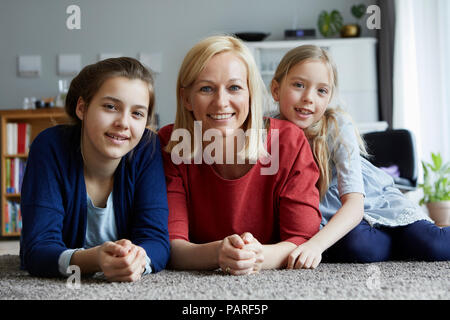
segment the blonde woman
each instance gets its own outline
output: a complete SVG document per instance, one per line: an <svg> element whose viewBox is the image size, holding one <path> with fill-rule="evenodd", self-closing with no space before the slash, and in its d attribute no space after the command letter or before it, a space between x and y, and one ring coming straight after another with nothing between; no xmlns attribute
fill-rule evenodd
<svg viewBox="0 0 450 320"><path fill-rule="evenodd" d="M166 126L159 131L162 145L169 204L169 231L171 247L170 267L176 269L212 270L220 268L227 273L235 275L251 274L262 269L282 268L287 265L287 257L292 250L312 237L319 229L321 217L319 210L319 193L315 186L319 173L303 131L289 122L273 119L263 121L262 108L265 92L263 83L251 54L246 46L239 40L230 36L212 36L197 43L186 55L179 72L177 84L177 110L175 124ZM239 134L245 136L241 143L232 143L239 138ZM212 146L219 146L206 157Z"/></svg>
<svg viewBox="0 0 450 320"><path fill-rule="evenodd" d="M325 261L342 262L373 262L393 259L450 260L450 237L449 228L440 228L433 224L425 213L394 187L393 179L361 156L366 154L363 142L349 115L338 109L334 109L329 106L333 96L337 94L338 80L336 67L328 52L316 46L306 45L292 49L284 56L276 71L272 82L271 89L274 100L279 102L280 114L277 118L289 120L303 130L309 141L321 173L318 185L321 197L320 209L323 216L320 231L311 239L294 250L289 257L288 268L315 268L321 262L323 253Z"/></svg>

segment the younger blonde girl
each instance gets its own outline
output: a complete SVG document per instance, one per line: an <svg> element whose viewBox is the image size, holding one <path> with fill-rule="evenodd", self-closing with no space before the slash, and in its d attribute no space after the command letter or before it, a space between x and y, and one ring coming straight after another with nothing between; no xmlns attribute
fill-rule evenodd
<svg viewBox="0 0 450 320"><path fill-rule="evenodd" d="M411 202L394 186L392 178L361 156L366 154L363 142L349 115L339 109L330 107L330 101L337 92L338 84L337 69L329 54L324 50L314 45L305 45L293 49L284 56L277 69L271 84L272 97L279 103L280 111L278 118L290 121L303 129L311 147L320 171L318 184L321 200L320 208L322 215L321 230L307 242L297 247L289 256L288 268L316 268L322 259L322 252L325 261L344 262L372 262L393 259L450 260L450 235L449 228L438 228L418 206Z"/></svg>

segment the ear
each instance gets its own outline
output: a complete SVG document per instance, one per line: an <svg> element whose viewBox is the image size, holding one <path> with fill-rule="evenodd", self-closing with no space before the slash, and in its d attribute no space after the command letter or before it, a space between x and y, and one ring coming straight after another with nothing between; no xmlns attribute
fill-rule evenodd
<svg viewBox="0 0 450 320"><path fill-rule="evenodd" d="M80 96L78 99L75 111L78 118L82 121L83 121L85 113L86 113L87 108L85 103L82 97Z"/></svg>
<svg viewBox="0 0 450 320"><path fill-rule="evenodd" d="M190 102L189 93L185 88L180 88L180 95L183 106L188 110L191 111L193 110L192 105Z"/></svg>
<svg viewBox="0 0 450 320"><path fill-rule="evenodd" d="M277 102L279 102L279 92L280 88L279 84L276 80L272 80L271 85L271 91L273 99Z"/></svg>

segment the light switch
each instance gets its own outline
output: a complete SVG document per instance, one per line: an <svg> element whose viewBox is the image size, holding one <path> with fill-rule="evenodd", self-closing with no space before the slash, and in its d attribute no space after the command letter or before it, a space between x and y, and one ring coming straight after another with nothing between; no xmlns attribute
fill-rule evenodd
<svg viewBox="0 0 450 320"><path fill-rule="evenodd" d="M78 73L81 69L81 55L77 54L62 54L58 55L58 74L62 76L70 76L77 75Z"/></svg>
<svg viewBox="0 0 450 320"><path fill-rule="evenodd" d="M161 73L162 71L162 53L150 53L152 54L144 53L140 53L138 58L141 63L152 70L152 72L157 73Z"/></svg>
<svg viewBox="0 0 450 320"><path fill-rule="evenodd" d="M41 73L41 56L37 55L20 55L22 56L18 56L18 75L21 77L39 77Z"/></svg>

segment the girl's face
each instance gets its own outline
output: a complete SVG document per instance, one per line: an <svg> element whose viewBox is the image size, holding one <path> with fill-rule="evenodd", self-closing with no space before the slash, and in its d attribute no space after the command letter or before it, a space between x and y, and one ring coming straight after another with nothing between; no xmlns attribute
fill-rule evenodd
<svg viewBox="0 0 450 320"><path fill-rule="evenodd" d="M80 97L76 110L77 116L83 121L83 150L84 154L89 153L91 157L101 161L118 160L134 148L140 140L146 126L150 95L147 82L137 79L130 79L123 77L114 77L106 80L94 96L88 107Z"/></svg>
<svg viewBox="0 0 450 320"><path fill-rule="evenodd" d="M332 89L329 70L325 64L319 60L307 60L293 66L280 84L275 81L272 84L272 94L275 101L279 102L282 118L291 121L304 130L321 119L329 103L331 97Z"/></svg>
<svg viewBox="0 0 450 320"><path fill-rule="evenodd" d="M229 52L225 52L216 55L210 59L206 66L189 89L181 88L181 96L183 100L185 108L193 112L194 116L197 121L202 121L202 127L204 131L208 129L213 128L220 130L223 136L229 134L242 127L247 118L249 111L250 100L247 82L247 71L244 63L236 54Z"/></svg>

